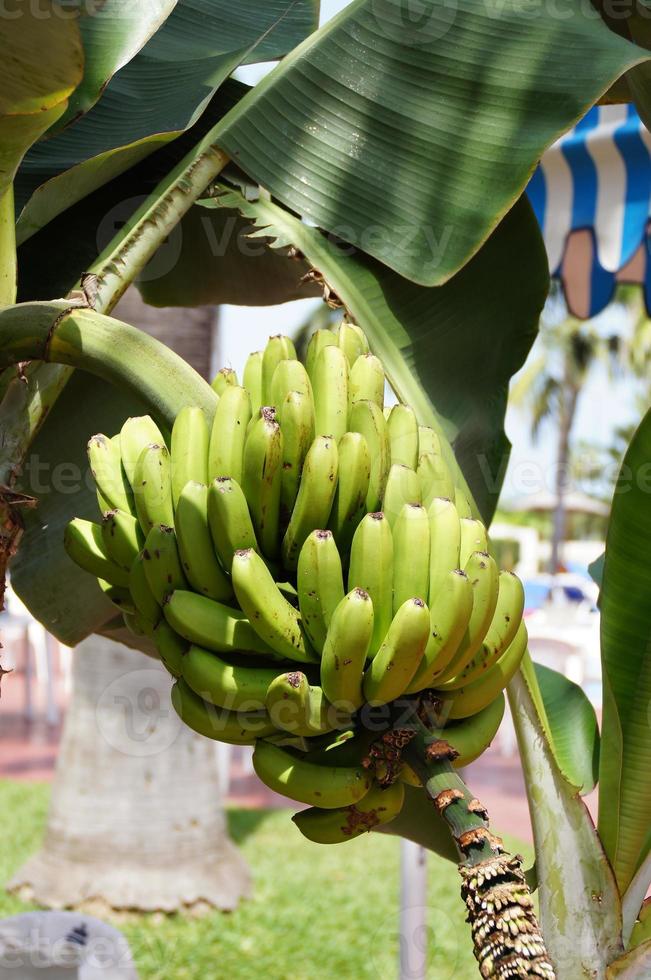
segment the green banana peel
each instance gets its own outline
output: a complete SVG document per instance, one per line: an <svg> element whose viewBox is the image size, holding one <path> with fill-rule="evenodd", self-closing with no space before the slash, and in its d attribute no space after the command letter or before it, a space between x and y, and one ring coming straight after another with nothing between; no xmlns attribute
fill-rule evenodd
<svg viewBox="0 0 651 980"><path fill-rule="evenodd" d="M26 303L0 309L0 369L24 361L36 360L85 370L121 387L129 389L145 403L150 413L165 427L170 429L178 412L187 405L199 406L211 424L217 404L217 397L209 385L180 357L158 341L132 326L66 300Z"/></svg>

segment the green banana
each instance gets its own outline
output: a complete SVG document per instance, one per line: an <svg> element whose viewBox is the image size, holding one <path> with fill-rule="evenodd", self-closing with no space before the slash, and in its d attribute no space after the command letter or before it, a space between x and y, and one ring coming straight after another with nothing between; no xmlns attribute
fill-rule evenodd
<svg viewBox="0 0 651 980"><path fill-rule="evenodd" d="M299 490L288 527L282 542L281 551L284 568L292 570L296 569L300 550L309 533L315 528L325 528L328 522L336 490L338 471L338 459L337 444L333 437L317 436L305 457Z"/></svg>
<svg viewBox="0 0 651 980"><path fill-rule="evenodd" d="M102 434L96 434L89 440L87 449L90 468L98 491L102 497L109 505L108 510L118 509L131 514L134 508L133 493L122 464L119 442L109 438Z"/></svg>
<svg viewBox="0 0 651 980"><path fill-rule="evenodd" d="M279 362L274 372L271 384L271 396L270 403L279 410L289 392L296 391L312 398L312 388L310 380L304 365L296 359L288 359Z"/></svg>
<svg viewBox="0 0 651 980"><path fill-rule="evenodd" d="M209 433L207 421L202 409L198 407L189 405L182 408L174 421L171 437L172 506L176 509L181 493L188 482L195 481L201 484L206 484L208 479L208 468L207 463L208 455Z"/></svg>
<svg viewBox="0 0 651 980"><path fill-rule="evenodd" d="M394 615L407 599L417 597L427 603L429 596L430 539L429 517L427 512L421 504L405 503L402 508L393 526L393 609Z"/></svg>
<svg viewBox="0 0 651 980"><path fill-rule="evenodd" d="M471 581L462 570L449 570L441 580L434 595L430 594L430 633L423 657L405 693L412 694L433 686L436 677L443 672L456 653L466 633L473 607L473 589Z"/></svg>
<svg viewBox="0 0 651 980"><path fill-rule="evenodd" d="M404 802L404 786L398 781L387 787L373 786L362 800L347 807L325 810L319 807L312 807L295 814L292 819L304 837L316 843L329 844L339 843L354 839L362 834L391 821L401 812Z"/></svg>
<svg viewBox="0 0 651 980"><path fill-rule="evenodd" d="M211 382L211 386L216 393L221 397L230 386L236 386L238 382L237 374L232 368L224 367L219 371Z"/></svg>
<svg viewBox="0 0 651 980"><path fill-rule="evenodd" d="M397 404L391 410L388 417L388 433L390 445L391 463L400 464L407 466L412 470L416 471L419 454L419 429L415 413L409 405Z"/></svg>
<svg viewBox="0 0 651 980"><path fill-rule="evenodd" d="M151 624L142 617L136 609L136 613L131 613L123 612L122 616L124 624L130 633L137 637L151 636L153 632L153 628Z"/></svg>
<svg viewBox="0 0 651 980"><path fill-rule="evenodd" d="M166 620L173 630L189 642L219 653L229 653L233 652L255 654L276 658L270 647L261 640L250 624L245 613L193 592L180 589L168 596L163 609Z"/></svg>
<svg viewBox="0 0 651 980"><path fill-rule="evenodd" d="M329 346L337 346L338 342L337 336L330 329L317 329L312 335L307 346L305 361L306 370L313 384L314 382L314 371L317 359L324 347Z"/></svg>
<svg viewBox="0 0 651 980"><path fill-rule="evenodd" d="M505 689L519 667L527 647L527 632L525 624L521 621L515 639L494 665L479 678L456 691L443 694L443 710L447 709L449 704L449 718L453 720L466 718L479 713L497 698L500 692Z"/></svg>
<svg viewBox="0 0 651 980"><path fill-rule="evenodd" d="M340 556L331 531L315 530L307 538L300 551L297 570L297 587L300 612L304 628L314 649L320 653L323 649L331 620L334 612L344 595L343 575Z"/></svg>
<svg viewBox="0 0 651 980"><path fill-rule="evenodd" d="M281 361L289 359L296 359L296 351L293 343L290 338L282 335L277 335L269 338L268 342L263 353L261 378L262 382L262 405L272 405L272 383L274 372Z"/></svg>
<svg viewBox="0 0 651 980"><path fill-rule="evenodd" d="M169 673L176 678L182 677L183 660L189 648L188 642L177 634L163 618L154 629L153 637L159 657Z"/></svg>
<svg viewBox="0 0 651 980"><path fill-rule="evenodd" d="M129 576L129 590L135 606L136 611L143 620L150 624L152 629L158 624L162 616L161 606L156 600L149 585L145 569L145 559L141 551L133 562Z"/></svg>
<svg viewBox="0 0 651 980"><path fill-rule="evenodd" d="M242 383L250 395L252 416L256 418L262 405L262 374L263 352L258 351L250 354L245 364Z"/></svg>
<svg viewBox="0 0 651 980"><path fill-rule="evenodd" d="M215 653L192 644L183 659L182 675L186 683L204 700L216 705L232 709L258 710L264 707L267 689L279 672L275 669L265 667L229 664Z"/></svg>
<svg viewBox="0 0 651 980"><path fill-rule="evenodd" d="M162 607L168 594L177 589L184 589L187 584L178 550L176 536L173 528L165 525L155 525L148 533L142 552L146 579L153 595L158 604Z"/></svg>
<svg viewBox="0 0 651 980"><path fill-rule="evenodd" d="M418 425L418 457L424 454L430 454L441 455L441 443L438 435L433 428Z"/></svg>
<svg viewBox="0 0 651 980"><path fill-rule="evenodd" d="M328 436L337 441L343 436L347 429L349 397L348 366L346 356L338 346L325 346L321 351L315 363L312 378L315 412L315 429L317 436Z"/></svg>
<svg viewBox="0 0 651 980"><path fill-rule="evenodd" d="M207 508L208 521L214 547L223 568L230 576L233 557L235 551L248 548L258 549L257 539L244 494L239 484L229 477L215 479L208 489Z"/></svg>
<svg viewBox="0 0 651 980"><path fill-rule="evenodd" d="M433 499L440 497L453 499L455 494L454 484L447 465L442 455L430 453L424 453L419 456L417 469L422 491L422 502L428 508Z"/></svg>
<svg viewBox="0 0 651 980"><path fill-rule="evenodd" d="M300 662L315 662L319 659L310 646L297 611L280 592L271 574L261 557L252 548L235 552L232 567L232 580L238 602L259 637L281 656Z"/></svg>
<svg viewBox="0 0 651 980"><path fill-rule="evenodd" d="M133 615L136 610L129 590L125 587L115 586L108 582L102 579L96 579L101 590L113 605L122 612Z"/></svg>
<svg viewBox="0 0 651 980"><path fill-rule="evenodd" d="M368 341L363 331L356 325L344 320L335 332L336 342L339 347L346 355L349 367L352 367L358 357L369 352Z"/></svg>
<svg viewBox="0 0 651 980"><path fill-rule="evenodd" d="M488 546L487 533L483 524L478 520L470 518L460 518L460 525L461 534L460 545L460 567L464 567L472 554L476 552L488 552Z"/></svg>
<svg viewBox="0 0 651 980"><path fill-rule="evenodd" d="M401 696L411 682L423 656L428 640L430 629L430 614L427 606L420 598L412 598L403 603L394 616L385 639L366 671L363 682L364 699L371 704L385 704Z"/></svg>
<svg viewBox="0 0 651 980"><path fill-rule="evenodd" d="M269 742L258 740L253 753L253 766L258 777L271 789L296 801L328 809L355 804L364 797L370 788L372 779L369 773L362 767L335 767L310 763Z"/></svg>
<svg viewBox="0 0 651 980"><path fill-rule="evenodd" d="M247 428L251 419L251 402L249 394L246 389L238 386L230 386L221 397L214 415L207 456L207 466L208 482L220 477L230 477L241 483L242 478L244 449L247 435Z"/></svg>
<svg viewBox="0 0 651 980"><path fill-rule="evenodd" d="M454 498L456 508L460 518L472 518L473 516L472 509L467 494L460 488L456 486Z"/></svg>
<svg viewBox="0 0 651 980"><path fill-rule="evenodd" d="M320 666L321 686L328 700L335 705L348 707L351 711L360 707L364 701L362 682L365 663L370 647L373 634L374 613L373 604L367 592L360 588L354 588L338 604L332 615L325 642Z"/></svg>
<svg viewBox="0 0 651 980"><path fill-rule="evenodd" d="M341 711L329 703L320 687L310 685L307 676L299 670L278 675L270 683L266 694L265 705L273 723L277 728L296 736L308 738L327 733L340 727L350 720L348 716L342 716Z"/></svg>
<svg viewBox="0 0 651 980"><path fill-rule="evenodd" d="M351 431L361 433L366 440L371 460L371 468L368 488L365 505L367 512L372 512L378 509L384 494L384 490L390 467L390 447L387 423L382 411L374 402L366 401L358 401L353 406L351 410L349 427Z"/></svg>
<svg viewBox="0 0 651 980"><path fill-rule="evenodd" d="M212 705L204 701L192 691L182 678L174 684L171 694L171 701L175 711L184 723L198 734L230 744L243 745L254 745L257 739L262 739L271 735L276 731L265 710L247 712L229 710Z"/></svg>
<svg viewBox="0 0 651 980"><path fill-rule="evenodd" d="M498 571L495 561L487 553L475 552L467 561L464 570L473 586L473 607L466 631L457 651L447 667L438 678L437 683L443 684L463 671L480 649L489 628L495 612L498 595Z"/></svg>
<svg viewBox="0 0 651 980"><path fill-rule="evenodd" d="M383 498L382 509L392 529L405 504L421 504L421 488L417 473L402 464L393 464L389 471Z"/></svg>
<svg viewBox="0 0 651 980"><path fill-rule="evenodd" d="M137 515L144 533L148 533L153 526L162 524L172 528L174 521L174 515L172 497L171 467L170 454L164 445L150 444L143 449L136 463L133 488Z"/></svg>
<svg viewBox="0 0 651 980"><path fill-rule="evenodd" d="M514 640L524 611L524 589L518 577L510 571L502 571L499 575L499 584L497 602L494 615L487 633L479 650L458 675L440 686L445 690L455 690L477 679L491 667Z"/></svg>
<svg viewBox="0 0 651 980"><path fill-rule="evenodd" d="M356 529L365 512L365 504L370 479L371 459L366 439L359 432L347 432L338 443L339 467L338 481L330 516L329 527L333 532L339 549L342 554L348 553Z"/></svg>
<svg viewBox="0 0 651 980"><path fill-rule="evenodd" d="M76 517L67 524L64 535L64 547L69 557L80 567L91 574L108 582L113 586L128 587L130 573L113 562L106 552L103 538L102 529L98 524Z"/></svg>
<svg viewBox="0 0 651 980"><path fill-rule="evenodd" d="M136 465L143 449L148 445L166 445L163 435L151 416L146 416L130 417L125 421L120 432L119 441L122 464L130 485L134 488Z"/></svg>
<svg viewBox="0 0 651 980"><path fill-rule="evenodd" d="M229 579L218 561L212 542L208 521L208 488L200 483L191 481L186 484L178 500L175 516L175 529L182 566L188 581L195 591L218 601L226 602L233 597L233 590Z"/></svg>
<svg viewBox="0 0 651 980"><path fill-rule="evenodd" d="M374 627L370 655L374 656L388 631L392 617L393 573L393 543L391 529L383 512L367 514L360 523L354 535L351 550L348 580L349 591L359 587L368 593L373 603L374 617Z"/></svg>
<svg viewBox="0 0 651 980"><path fill-rule="evenodd" d="M430 604L434 601L443 582L451 571L460 568L460 521L455 507L451 500L444 498L435 498L429 506L428 511L430 526L430 577L429 588Z"/></svg>
<svg viewBox="0 0 651 980"><path fill-rule="evenodd" d="M298 494L304 460L314 439L315 425L314 405L311 395L291 390L280 405L278 416L283 437L283 454L280 497L280 512L283 526L287 526Z"/></svg>
<svg viewBox="0 0 651 980"><path fill-rule="evenodd" d="M101 527L104 549L109 558L116 564L128 572L136 556L144 544L144 535L137 520L131 514L118 509L113 509L103 514Z"/></svg>
<svg viewBox="0 0 651 980"><path fill-rule="evenodd" d="M384 406L385 375L381 361L373 354L368 353L358 357L350 370L349 385L349 404L353 405L356 401L365 400L373 402L382 410Z"/></svg>
<svg viewBox="0 0 651 980"><path fill-rule="evenodd" d="M276 557L279 549L279 519L281 480L283 456L283 435L279 425L275 419L275 413L270 407L263 407L259 418L253 425L245 442L242 483L242 489L247 500L257 538L263 554L270 558Z"/></svg>

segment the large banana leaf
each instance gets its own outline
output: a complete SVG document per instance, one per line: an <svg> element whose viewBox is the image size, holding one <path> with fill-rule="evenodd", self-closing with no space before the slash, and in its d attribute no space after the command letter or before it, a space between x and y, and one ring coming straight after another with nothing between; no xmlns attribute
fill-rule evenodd
<svg viewBox="0 0 651 980"><path fill-rule="evenodd" d="M417 18L411 18L403 0L356 0L288 56L234 111L219 143L247 172L293 210L346 241L351 242L410 279L427 285L442 284L467 262L521 194L544 148L575 123L623 71L648 57L643 50L612 33L597 14L589 15L580 0L566 0L560 17L553 9L497 0L421 0Z"/></svg>
<svg viewBox="0 0 651 980"><path fill-rule="evenodd" d="M651 460L651 416L649 412L645 417L633 438L625 456L615 490L607 538L600 601L604 699L600 772L599 831L623 892L650 849L649 814L651 810L651 714L651 569L648 561L651 550L651 513L648 477Z"/></svg>
<svg viewBox="0 0 651 980"><path fill-rule="evenodd" d="M610 28L621 36L630 40L647 50L651 49L651 24L648 4L643 0L631 0L624 9L603 0L593 0L594 4ZM648 129L651 124L651 65L646 62L630 69L620 80L616 88L614 101L634 101L638 112Z"/></svg>
<svg viewBox="0 0 651 980"><path fill-rule="evenodd" d="M122 0L103 0L99 5L80 4L78 24L84 47L84 71L82 80L71 97L66 111L50 131L58 130L89 110L99 98L114 73L129 62L164 21L174 8L178 0L148 0L144 3L126 3Z"/></svg>
<svg viewBox="0 0 651 980"><path fill-rule="evenodd" d="M537 225L527 202L523 198L506 217L473 261L443 287L429 288L416 285L365 255L342 247L268 200L246 201L240 193L223 188L223 194L206 203L212 207L237 208L259 228L255 234L273 239L276 246L295 245L369 336L374 350L383 359L390 381L399 397L414 407L423 423L441 426L454 448L456 457L485 520L491 519L510 449L503 428L509 379L523 363L536 335L538 317L548 289L547 261Z"/></svg>
<svg viewBox="0 0 651 980"><path fill-rule="evenodd" d="M40 183L82 163L68 189L66 206L143 158L163 141L172 139L195 122L220 84L241 62L278 57L290 50L314 28L318 5L312 0L245 0L236 4L229 0L180 0L163 24L139 52L114 75L98 102L75 124L32 148L24 162L17 187L17 203L22 206ZM60 198L57 212L62 210Z"/></svg>
<svg viewBox="0 0 651 980"><path fill-rule="evenodd" d="M38 5L22 3L18 0L5 0L2 13L2 38L3 54L0 60L0 199L9 188L26 150L65 112L69 97L81 80L83 68L83 50L76 20L58 15L52 3L45 3L45 9L37 9Z"/></svg>
<svg viewBox="0 0 651 980"><path fill-rule="evenodd" d="M184 217L173 234L178 243L174 251L174 261L161 268L159 253L144 270L137 284L145 303L159 307L174 307L229 304L247 306L270 305L320 294L319 286L305 279L309 267L301 257L288 257L283 251L270 249L264 239L251 240L247 237L252 230L250 222L240 216L237 210L220 209L212 210L195 206Z"/></svg>
<svg viewBox="0 0 651 980"><path fill-rule="evenodd" d="M541 922L547 948L559 978L605 980L607 965L623 953L621 938L621 903L613 872L605 855L586 806L558 768L548 742L547 725L543 722L523 673L519 671L509 685L509 699L522 761L536 848L536 864Z"/></svg>

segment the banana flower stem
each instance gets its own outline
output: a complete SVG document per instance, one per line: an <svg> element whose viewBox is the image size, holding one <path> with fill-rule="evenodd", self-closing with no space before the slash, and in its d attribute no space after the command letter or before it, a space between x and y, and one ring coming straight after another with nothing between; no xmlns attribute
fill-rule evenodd
<svg viewBox="0 0 651 980"><path fill-rule="evenodd" d="M549 958L533 907L533 900L522 869L522 857L504 854L502 841L490 832L487 810L472 794L452 764L455 754L435 718L435 705L421 698L409 727L414 733L403 751L403 757L420 778L425 792L448 827L460 856L461 894L466 905L473 938L474 952L483 980L516 977L555 980L556 974Z"/></svg>

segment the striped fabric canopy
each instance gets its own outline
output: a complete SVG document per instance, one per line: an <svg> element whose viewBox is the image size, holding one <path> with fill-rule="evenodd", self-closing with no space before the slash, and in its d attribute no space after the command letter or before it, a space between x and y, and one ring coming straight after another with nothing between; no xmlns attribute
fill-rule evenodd
<svg viewBox="0 0 651 980"><path fill-rule="evenodd" d="M600 312L612 298L617 282L634 282L643 284L647 310L651 312L650 210L651 206L651 135L631 105L594 106L579 123L549 148L531 179L527 191L543 231L552 274L562 281L569 309L576 317L587 318Z"/></svg>

